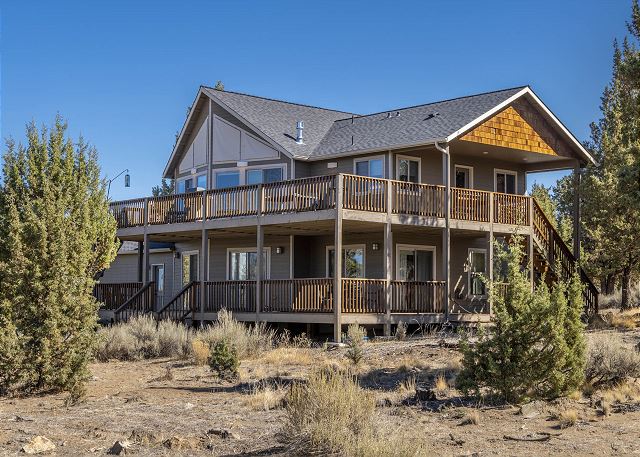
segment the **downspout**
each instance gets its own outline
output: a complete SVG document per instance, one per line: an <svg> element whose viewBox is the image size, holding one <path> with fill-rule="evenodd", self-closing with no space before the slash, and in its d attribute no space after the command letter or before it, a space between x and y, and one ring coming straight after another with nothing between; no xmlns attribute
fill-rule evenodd
<svg viewBox="0 0 640 457"><path fill-rule="evenodd" d="M434 142L435 148L443 154L443 183L445 187L445 229L443 233L443 265L445 280L445 321L449 322L449 310L451 293L450 288L451 281L450 274L450 209L451 199L450 176L450 156L448 143L443 147L438 142Z"/></svg>

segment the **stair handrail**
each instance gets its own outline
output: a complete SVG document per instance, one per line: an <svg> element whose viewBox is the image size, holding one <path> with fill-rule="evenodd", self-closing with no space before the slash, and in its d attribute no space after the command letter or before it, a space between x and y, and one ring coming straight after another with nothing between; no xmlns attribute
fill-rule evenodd
<svg viewBox="0 0 640 457"><path fill-rule="evenodd" d="M581 281L586 284L591 294L593 294L595 302L594 307L596 312L598 308L598 290L584 270L577 261L570 248L566 244L564 240L549 219L544 211L533 195L532 197L535 208L538 210L547 229L549 229L552 235L551 240L548 240L548 249L549 251L553 249L551 242L557 242L559 246L563 249L564 253L570 261L573 267L577 267L577 272L579 273ZM546 252L545 255L551 268L555 268L554 262L552 262L550 252ZM535 224L534 219L532 214L532 223Z"/></svg>
<svg viewBox="0 0 640 457"><path fill-rule="evenodd" d="M117 321L119 316L121 312L128 309L132 303L144 294L151 288L153 287L155 293L155 282L151 281L146 284L137 292L124 303L114 311L114 316ZM152 309L147 311L153 311Z"/></svg>
<svg viewBox="0 0 640 457"><path fill-rule="evenodd" d="M192 281L187 284L165 305L159 310L156 314L158 320L162 319L162 315L180 298L189 290L199 284L199 281ZM180 320L184 319L188 314L194 311L193 309L188 309L180 318Z"/></svg>

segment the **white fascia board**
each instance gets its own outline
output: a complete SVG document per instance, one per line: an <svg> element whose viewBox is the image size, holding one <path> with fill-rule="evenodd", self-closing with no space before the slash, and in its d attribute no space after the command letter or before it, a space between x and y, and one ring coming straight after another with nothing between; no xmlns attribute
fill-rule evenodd
<svg viewBox="0 0 640 457"><path fill-rule="evenodd" d="M596 164L596 162L590 154L567 128L562 123L548 108L531 89L527 86L512 96L456 131L447 137L446 141L449 142L486 120L512 103L517 99L526 94L530 95L533 100L545 113L564 134L582 155L591 163Z"/></svg>

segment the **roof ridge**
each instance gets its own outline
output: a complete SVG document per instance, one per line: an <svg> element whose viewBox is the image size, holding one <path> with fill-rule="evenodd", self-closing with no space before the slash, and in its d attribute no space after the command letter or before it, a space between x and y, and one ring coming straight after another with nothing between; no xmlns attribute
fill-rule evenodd
<svg viewBox="0 0 640 457"><path fill-rule="evenodd" d="M255 98L289 104L292 105L315 109L353 115L359 116L357 114L345 111L326 108L300 103L292 102L284 100L266 97L250 94L235 91L223 90L216 89L209 86L202 85L201 87L217 92L223 92Z"/></svg>
<svg viewBox="0 0 640 457"><path fill-rule="evenodd" d="M514 86L514 87L496 90L473 94L463 96L455 97L449 99L439 100L427 103L420 104L399 108L394 108L381 111L373 113L362 115L356 115L356 119L361 118L379 115L385 113L395 111L399 111L432 105L435 104L449 102L463 99L468 98L482 96L502 92L518 89L523 89L531 86L528 85L521 86ZM342 121L352 119L350 117L335 120L336 123Z"/></svg>

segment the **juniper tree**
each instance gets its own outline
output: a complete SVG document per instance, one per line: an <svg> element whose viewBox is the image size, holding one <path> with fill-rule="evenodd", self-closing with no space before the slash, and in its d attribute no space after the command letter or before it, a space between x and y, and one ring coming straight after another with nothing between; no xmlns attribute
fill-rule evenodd
<svg viewBox="0 0 640 457"><path fill-rule="evenodd" d="M173 179L167 179L169 180L163 178L160 185L154 186L152 188L152 195L155 197L160 196L164 196L173 195L175 188L175 184Z"/></svg>
<svg viewBox="0 0 640 457"><path fill-rule="evenodd" d="M108 266L115 256L117 250L115 221L109 213L104 184L100 177L96 151L81 139L75 145L66 135L67 124L58 116L50 129L38 129L33 122L26 128L27 146L17 145L10 139L3 157L3 178L0 187L0 348L0 393L18 389L26 393L45 390L65 390L78 393L87 375L87 364L91 357L96 336L97 305L92 295L96 274Z"/></svg>
<svg viewBox="0 0 640 457"><path fill-rule="evenodd" d="M463 392L479 394L486 391L497 396L503 401L516 402L526 398L551 398L571 392L579 386L583 379L585 346L581 318L582 309L581 284L576 274L568 283L560 282L550 291L543 280L532 292L528 268L521 268L524 254L520 241L516 236L506 248L497 247L496 260L506 266L506 293L500 293L497 287L489 282L489 293L493 303L495 325L490 332L482 333L476 346L463 345L463 368L457 379L457 385Z"/></svg>

